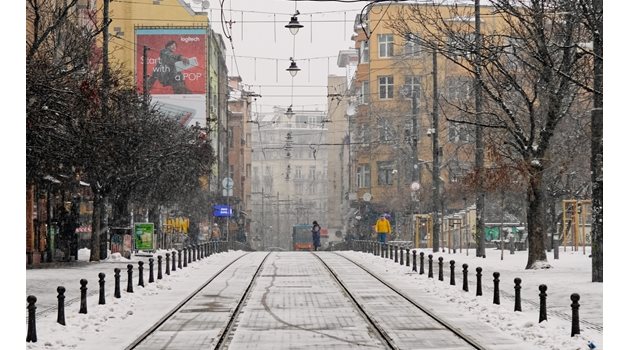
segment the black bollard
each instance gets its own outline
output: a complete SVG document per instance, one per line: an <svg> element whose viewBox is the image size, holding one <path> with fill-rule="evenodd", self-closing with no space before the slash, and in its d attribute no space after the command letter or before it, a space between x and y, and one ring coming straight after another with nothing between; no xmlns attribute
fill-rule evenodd
<svg viewBox="0 0 630 350"><path fill-rule="evenodd" d="M454 260L450 260L450 285L455 285L455 262Z"/></svg>
<svg viewBox="0 0 630 350"><path fill-rule="evenodd" d="M27 298L28 307L27 305L28 315L28 326L26 342L37 342L36 327L36 323L35 319L36 315L35 312L37 307L35 305L37 298L31 294Z"/></svg>
<svg viewBox="0 0 630 350"><path fill-rule="evenodd" d="M419 274L424 274L424 252L420 252L420 263Z"/></svg>
<svg viewBox="0 0 630 350"><path fill-rule="evenodd" d="M384 254L386 259L389 259L389 244L385 243L384 246L384 250L385 250Z"/></svg>
<svg viewBox="0 0 630 350"><path fill-rule="evenodd" d="M57 323L61 324L62 325L66 325L65 320L65 297L64 292L65 294L65 289L62 285L57 287L58 297L57 295L58 303L58 312Z"/></svg>
<svg viewBox="0 0 630 350"><path fill-rule="evenodd" d="M468 276L467 278L468 272L468 265L464 263L462 266L463 270L462 273L463 283L462 281L463 290L467 292L469 291L468 284Z"/></svg>
<svg viewBox="0 0 630 350"><path fill-rule="evenodd" d="M114 297L117 298L121 298L120 285L120 270L119 268L115 268L114 271L115 284L115 288Z"/></svg>
<svg viewBox="0 0 630 350"><path fill-rule="evenodd" d="M415 250L412 251L413 260L412 267L412 271L417 271L417 255Z"/></svg>
<svg viewBox="0 0 630 350"><path fill-rule="evenodd" d="M392 252L393 246L390 244L388 248L389 252L390 260L393 260L393 250Z"/></svg>
<svg viewBox="0 0 630 350"><path fill-rule="evenodd" d="M572 337L577 334L580 334L579 323L579 309L580 305L578 302L580 298L579 294L575 293L574 293L569 297L572 301L571 307L572 309L572 318L571 337Z"/></svg>
<svg viewBox="0 0 630 350"><path fill-rule="evenodd" d="M382 243L379 244L380 253L380 257L383 258L384 258L385 255L384 250L384 244Z"/></svg>
<svg viewBox="0 0 630 350"><path fill-rule="evenodd" d="M514 279L515 287L514 286L515 292L515 302L514 311L522 311L521 304L521 279L517 277L517 278Z"/></svg>
<svg viewBox="0 0 630 350"><path fill-rule="evenodd" d="M192 249L191 254L191 258L192 262L195 262L196 260L196 255L197 249L196 245L192 245L191 248Z"/></svg>
<svg viewBox="0 0 630 350"><path fill-rule="evenodd" d="M540 295L539 293L540 299L540 308L539 319L539 323L543 321L543 320L547 320L546 305L546 296L547 286L543 284L542 283L539 287Z"/></svg>
<svg viewBox="0 0 630 350"><path fill-rule="evenodd" d="M397 263L398 263L398 248L396 245L394 248L394 262Z"/></svg>
<svg viewBox="0 0 630 350"><path fill-rule="evenodd" d="M149 278L148 282L151 283L155 282L154 281L154 272L153 274L154 269L153 268L154 264L154 260L153 258L149 258Z"/></svg>
<svg viewBox="0 0 630 350"><path fill-rule="evenodd" d="M87 314L87 285L88 281L85 279L81 279L80 282L81 287L80 288L81 293L80 296L80 308L79 313L86 314Z"/></svg>
<svg viewBox="0 0 630 350"><path fill-rule="evenodd" d="M157 279L162 279L162 257L160 254L158 257L158 268Z"/></svg>
<svg viewBox="0 0 630 350"><path fill-rule="evenodd" d="M428 274L428 278L433 278L433 256L434 255L430 254L428 256L428 267L429 271Z"/></svg>
<svg viewBox="0 0 630 350"><path fill-rule="evenodd" d="M500 279L499 281L500 273L498 272L494 272L493 275L494 279L493 280L494 284L493 303L494 304L500 305L500 300L499 283Z"/></svg>
<svg viewBox="0 0 630 350"><path fill-rule="evenodd" d="M482 281L481 283L482 275L482 269L481 267L477 267L476 269L477 273L476 275L477 279L476 294L476 296L482 296Z"/></svg>
<svg viewBox="0 0 630 350"><path fill-rule="evenodd" d="M129 264L127 266L128 279L127 277L127 292L132 293L133 293L133 285L132 281L133 275L133 265Z"/></svg>
<svg viewBox="0 0 630 350"><path fill-rule="evenodd" d="M165 263L165 273L166 275L170 275L170 253L166 253L165 256L166 256Z"/></svg>
<svg viewBox="0 0 630 350"><path fill-rule="evenodd" d="M400 265L402 266L404 263L404 255L403 251L404 251L403 247L400 247Z"/></svg>
<svg viewBox="0 0 630 350"><path fill-rule="evenodd" d="M406 249L406 266L409 267L410 265L410 250L408 249Z"/></svg>
<svg viewBox="0 0 630 350"><path fill-rule="evenodd" d="M188 250L187 248L183 248L183 267L187 267L188 256L187 258L188 254L189 256Z"/></svg>
<svg viewBox="0 0 630 350"><path fill-rule="evenodd" d="M102 305L106 304L105 299L105 274L101 272L101 273L98 274L99 280L99 300L98 304L101 305Z"/></svg>
<svg viewBox="0 0 630 350"><path fill-rule="evenodd" d="M139 276L138 285L144 287L143 272L143 266L144 262L143 261L139 261L138 263L139 267L138 266L139 272Z"/></svg>
<svg viewBox="0 0 630 350"><path fill-rule="evenodd" d="M191 248L193 246L188 246L187 252L188 258L188 263L189 265L192 261L192 253Z"/></svg>
<svg viewBox="0 0 630 350"><path fill-rule="evenodd" d="M182 268L182 264L181 259L182 259L181 255L181 251L177 250L174 250L173 253L173 266L172 270L175 271L176 271L177 268L181 269ZM175 266L175 262L177 256L177 267Z"/></svg>
<svg viewBox="0 0 630 350"><path fill-rule="evenodd" d="M438 280L443 281L443 257L439 257L438 260Z"/></svg>

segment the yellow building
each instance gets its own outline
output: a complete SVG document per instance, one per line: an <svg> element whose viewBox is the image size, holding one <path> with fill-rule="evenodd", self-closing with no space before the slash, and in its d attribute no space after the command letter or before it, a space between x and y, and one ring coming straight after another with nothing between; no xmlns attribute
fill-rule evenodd
<svg viewBox="0 0 630 350"><path fill-rule="evenodd" d="M410 4L384 4L375 6L362 18L357 14L353 39L359 55L359 62L353 85L358 113L353 117L351 125L353 151L352 166L354 170L356 201L353 206L359 209L359 227L366 229L375 221L378 215L385 212L393 214L398 225L399 238L411 240L412 231L410 218L412 213L430 213L433 207L432 194L433 139L436 130L440 168L439 175L440 202L438 210L464 207L463 196L457 189L462 178L474 168L474 127L446 120L461 120L457 106L474 100L472 76L440 54L434 56L432 50L419 44L417 38L429 37L425 29L416 28L410 18ZM492 18L484 16L481 31L497 25ZM474 28L473 18L452 18ZM433 126L434 100L437 104L438 124ZM413 112L413 91L417 92L417 113ZM444 17L448 19L449 7L444 6L439 8ZM482 14L487 14L491 8L481 7ZM434 92L434 75L437 82L437 96ZM401 35L405 31L413 34L405 36ZM417 139L417 147L412 145Z"/></svg>

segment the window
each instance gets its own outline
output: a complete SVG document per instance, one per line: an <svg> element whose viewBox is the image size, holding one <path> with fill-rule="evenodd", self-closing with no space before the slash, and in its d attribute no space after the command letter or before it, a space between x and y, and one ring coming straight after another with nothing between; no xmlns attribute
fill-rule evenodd
<svg viewBox="0 0 630 350"><path fill-rule="evenodd" d="M394 42L393 38L393 34L379 34L378 36L379 50L379 58L384 58L391 57L393 56Z"/></svg>
<svg viewBox="0 0 630 350"><path fill-rule="evenodd" d="M420 82L420 78L416 76L405 76L405 86L408 93L407 97L412 99L413 95L413 92L416 92L418 97L420 96L421 88Z"/></svg>
<svg viewBox="0 0 630 350"><path fill-rule="evenodd" d="M227 139L228 137L228 144L230 148L232 148L234 147L233 140L234 136L234 132L233 127L229 127L228 132Z"/></svg>
<svg viewBox="0 0 630 350"><path fill-rule="evenodd" d="M247 178L251 178L251 164L247 164L246 167L246 176Z"/></svg>
<svg viewBox="0 0 630 350"><path fill-rule="evenodd" d="M393 179L394 173L393 175L392 170L394 170L394 165L392 161L387 161L383 162L379 162L377 163L378 167L378 185L392 185L393 183Z"/></svg>
<svg viewBox="0 0 630 350"><path fill-rule="evenodd" d="M414 141L413 124L413 116L406 116L406 119L404 125L404 142L410 143ZM418 128L419 130L419 125L417 121L416 125L416 129L415 140L419 139L418 134L419 136Z"/></svg>
<svg viewBox="0 0 630 350"><path fill-rule="evenodd" d="M474 125L453 122L449 122L448 134L448 138L449 142L456 143L466 143L473 142L475 138L475 129Z"/></svg>
<svg viewBox="0 0 630 350"><path fill-rule="evenodd" d="M450 102L462 102L470 98L472 94L472 83L471 79L467 77L458 76L456 77L447 77L445 82L446 98Z"/></svg>
<svg viewBox="0 0 630 350"><path fill-rule="evenodd" d="M363 81L361 85L360 99L359 100L361 104L367 104L369 101L370 94L369 87L369 81Z"/></svg>
<svg viewBox="0 0 630 350"><path fill-rule="evenodd" d="M475 46L475 33L470 33L468 34L455 34L447 39L447 44L448 50L451 56L456 57L466 57L470 59Z"/></svg>
<svg viewBox="0 0 630 350"><path fill-rule="evenodd" d="M394 80L393 76L380 76L378 77L379 83L379 98L382 99L389 99L393 98L394 86Z"/></svg>
<svg viewBox="0 0 630 350"><path fill-rule="evenodd" d="M379 141L382 142L387 142L392 141L393 137L393 134L392 129L388 120L384 118L380 118L378 121Z"/></svg>
<svg viewBox="0 0 630 350"><path fill-rule="evenodd" d="M308 186L308 194L315 194L316 192L316 185L313 183L309 183Z"/></svg>
<svg viewBox="0 0 630 350"><path fill-rule="evenodd" d="M296 166L295 173L295 179L302 179L302 167L300 166Z"/></svg>
<svg viewBox="0 0 630 350"><path fill-rule="evenodd" d="M366 164L360 164L357 168L357 181L356 183L358 188L365 188L370 187L370 165Z"/></svg>
<svg viewBox="0 0 630 350"><path fill-rule="evenodd" d="M361 44L360 52L359 53L360 59L360 63L365 63L369 62L369 41L362 41Z"/></svg>
<svg viewBox="0 0 630 350"><path fill-rule="evenodd" d="M403 55L406 56L410 56L415 57L420 56L421 51L421 47L419 43L419 36L416 34L412 34L410 33L406 35L405 40L403 46Z"/></svg>
<svg viewBox="0 0 630 350"><path fill-rule="evenodd" d="M314 166L310 166L309 169L309 179L315 179L316 177L316 167Z"/></svg>

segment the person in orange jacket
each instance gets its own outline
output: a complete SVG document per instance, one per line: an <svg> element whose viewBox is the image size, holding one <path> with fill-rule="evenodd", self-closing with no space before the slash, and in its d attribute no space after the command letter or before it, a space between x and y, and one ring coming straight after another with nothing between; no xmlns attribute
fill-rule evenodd
<svg viewBox="0 0 630 350"><path fill-rule="evenodd" d="M375 225L375 229L378 236L378 241L383 244L387 243L388 237L387 237L391 232L391 227L390 223L385 216L386 215L381 215L377 221Z"/></svg>

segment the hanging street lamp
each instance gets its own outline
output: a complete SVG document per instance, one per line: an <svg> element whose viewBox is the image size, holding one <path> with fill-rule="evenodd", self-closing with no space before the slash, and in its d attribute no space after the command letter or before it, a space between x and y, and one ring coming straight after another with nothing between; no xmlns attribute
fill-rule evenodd
<svg viewBox="0 0 630 350"><path fill-rule="evenodd" d="M292 57L290 58L291 62L290 67L286 69L290 73L292 77L295 77L298 71L299 73L300 69L295 62Z"/></svg>
<svg viewBox="0 0 630 350"><path fill-rule="evenodd" d="M287 27L292 35L296 35L298 33L299 29L303 27L299 22L297 18L297 17L300 13L296 9L296 13L291 18L290 22L286 25L285 26L286 29Z"/></svg>

